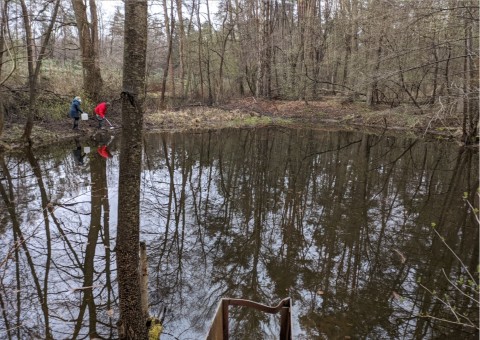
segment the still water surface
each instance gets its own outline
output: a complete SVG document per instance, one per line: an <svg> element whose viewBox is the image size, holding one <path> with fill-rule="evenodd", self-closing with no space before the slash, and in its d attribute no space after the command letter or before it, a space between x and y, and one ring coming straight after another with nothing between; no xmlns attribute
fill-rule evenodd
<svg viewBox="0 0 480 340"><path fill-rule="evenodd" d="M146 241L149 260L150 314L158 315L165 311L163 339L201 339L206 333L220 297L246 298L273 306L287 296L293 299L293 331L295 339L393 339L478 338L478 290L468 272L478 281L478 225L471 205L478 206L478 153L460 149L453 144L346 132L277 128L149 135L145 136L141 194L141 239ZM23 339L84 339L89 335L110 339L116 338L115 322L118 318L118 300L115 255L119 164L118 155L119 137L99 143L74 141L33 153L29 152L1 156L0 191L0 280L0 338ZM230 309L233 320L230 327L237 339L273 339L279 331L277 318L239 309Z"/></svg>

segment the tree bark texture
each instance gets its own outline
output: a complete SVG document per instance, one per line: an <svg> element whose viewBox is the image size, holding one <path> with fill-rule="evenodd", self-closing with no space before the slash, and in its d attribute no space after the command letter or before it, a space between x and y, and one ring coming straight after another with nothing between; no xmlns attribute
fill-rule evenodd
<svg viewBox="0 0 480 340"><path fill-rule="evenodd" d="M142 311L147 319L149 315L148 296L148 262L145 242L141 242L140 245L140 282L142 302Z"/></svg>
<svg viewBox="0 0 480 340"><path fill-rule="evenodd" d="M5 42L5 32L7 19L6 16L6 11L3 9L6 9L6 5L7 1L5 0L1 4L0 11L0 84L4 83L3 82L2 71L3 61L3 57L5 45L4 40ZM0 137L2 136L4 124L4 107L3 103L2 96L0 93Z"/></svg>
<svg viewBox="0 0 480 340"><path fill-rule="evenodd" d="M145 316L142 312L139 269L140 197L140 184L142 153L143 108L145 95L144 90L146 66L147 24L147 1L127 0L125 4L125 35L122 103L122 116L123 130L120 152L119 196L118 207L117 244L117 259L120 305L120 311L122 334L119 334L121 339L146 339L147 333Z"/></svg>

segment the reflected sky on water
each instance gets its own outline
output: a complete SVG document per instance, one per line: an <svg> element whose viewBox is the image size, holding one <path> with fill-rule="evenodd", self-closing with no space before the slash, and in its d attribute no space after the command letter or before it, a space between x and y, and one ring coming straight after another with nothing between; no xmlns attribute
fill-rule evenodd
<svg viewBox="0 0 480 340"><path fill-rule="evenodd" d="M220 297L246 298L273 306L289 295L293 302L293 330L295 339L393 338L475 338L478 325L478 224L471 206L478 206L478 153L444 141L428 141L336 131L277 128L260 128L187 133L145 135L141 195L141 239L146 241L149 260L150 312L155 315L165 314L163 339L199 339L205 335ZM115 339L118 314L115 250L118 190L118 137L105 136L96 142L75 140L40 151L2 155L0 178L0 229L2 237L0 303L2 310L0 337L70 339L91 336ZM239 308L232 308L230 328L236 339L272 339L279 331L277 318Z"/></svg>

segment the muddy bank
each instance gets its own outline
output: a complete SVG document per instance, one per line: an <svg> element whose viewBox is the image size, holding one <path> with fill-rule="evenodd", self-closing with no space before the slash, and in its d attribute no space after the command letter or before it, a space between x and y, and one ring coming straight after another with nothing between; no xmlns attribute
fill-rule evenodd
<svg viewBox="0 0 480 340"><path fill-rule="evenodd" d="M294 101L272 101L247 98L212 107L193 105L145 114L145 130L176 131L206 129L237 128L272 125L295 126L314 128L351 129L374 133L399 133L413 137L444 138L459 140L461 133L461 117L432 110L419 114L410 107L398 107L393 109L384 107L370 108L363 103L349 102L339 98L329 98L317 102ZM60 121L48 121L36 122L32 135L32 147L39 147L77 137L81 139L94 139L103 134L115 134L121 131L121 120L120 113L112 112L108 117L114 128L106 124L105 130L98 130L95 120L80 121L80 131L72 131L72 120L67 118ZM24 122L6 122L0 142L0 150L13 150L27 146L20 139L23 132Z"/></svg>

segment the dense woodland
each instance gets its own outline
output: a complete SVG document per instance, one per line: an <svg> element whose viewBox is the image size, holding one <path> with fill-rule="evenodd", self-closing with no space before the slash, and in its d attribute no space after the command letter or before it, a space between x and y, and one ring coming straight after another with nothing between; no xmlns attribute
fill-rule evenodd
<svg viewBox="0 0 480 340"><path fill-rule="evenodd" d="M123 133L120 145L119 170L119 193L116 249L120 313L119 337L123 339L146 338L145 316L140 308L138 261L140 204L140 175L142 167L142 126L144 113L177 105L195 103L214 105L239 97L310 101L320 100L327 95L340 95L352 101L364 101L368 106L387 105L393 107L409 105L412 116L434 111L441 115L457 115L463 132L463 143L475 143L478 132L478 9L477 1L431 0L420 1L342 0L261 1L165 0L160 1L126 0L124 5L108 10L107 2L92 0L0 0L0 135L6 122L17 121L26 122L22 139L29 143L34 125L53 119L65 119L69 103L76 94L84 98L83 106L92 108L100 99L121 102ZM39 295L48 330L47 296ZM10 204L2 190L5 203Z"/></svg>
<svg viewBox="0 0 480 340"><path fill-rule="evenodd" d="M364 101L372 106L382 103L392 106L412 105L412 114L421 114L427 110L461 114L465 142L470 143L477 135L478 115L478 55L479 11L478 2L473 0L424 0L420 1L346 0L253 1L249 0L164 0L148 2L148 42L146 56L147 103L151 110L193 102L212 105L243 96L273 99L314 101L333 94ZM123 64L124 28L131 26L125 19L123 4L113 8L111 2L94 0L1 0L0 23L0 129L6 119L27 116L27 124L24 137L28 139L33 123L47 115L65 117L65 104L75 95L82 95L93 103L106 98L114 99L120 96L122 70L131 66Z"/></svg>

